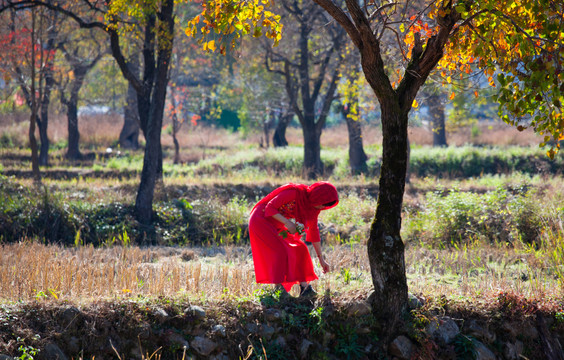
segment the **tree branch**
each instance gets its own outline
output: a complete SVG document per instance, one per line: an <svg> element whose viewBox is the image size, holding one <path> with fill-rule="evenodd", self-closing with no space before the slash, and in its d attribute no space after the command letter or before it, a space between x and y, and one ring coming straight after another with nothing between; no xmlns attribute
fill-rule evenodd
<svg viewBox="0 0 564 360"><path fill-rule="evenodd" d="M314 0L316 3L326 10L329 15L335 19L345 30L357 48L360 48L362 45L362 40L359 32L357 28L348 15L339 7L331 0Z"/></svg>

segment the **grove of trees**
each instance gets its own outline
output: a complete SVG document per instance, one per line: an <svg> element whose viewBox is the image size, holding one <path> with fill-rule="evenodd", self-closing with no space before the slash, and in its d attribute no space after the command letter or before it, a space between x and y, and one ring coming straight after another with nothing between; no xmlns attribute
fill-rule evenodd
<svg viewBox="0 0 564 360"><path fill-rule="evenodd" d="M393 335L408 302L403 242L400 235L401 215L409 156L408 123L411 110L419 105L427 79L449 84L470 74L481 73L495 90L501 117L519 130L530 127L545 137L542 146L549 145L548 157L554 157L564 136L564 119L561 112L564 89L564 31L564 3L550 0L408 0L392 2L347 0L282 1L276 4L266 1L209 0L201 3L175 4L173 0L150 1L110 1L2 0L0 14L9 26L5 30L11 37L2 44L11 50L0 56L5 73L10 68L10 77L17 80L31 110L30 143L34 152L33 127L37 121L41 136L38 164L47 165L48 140L46 132L50 94L57 81L54 72L55 54L60 51L72 71L73 76L59 82L80 90L80 80L102 55L102 44L98 53L80 51L72 45L76 27L82 28L83 45L90 41L107 45L124 78L135 92L139 123L146 142L143 167L135 206L138 220L150 228L155 187L162 178L161 132L167 97L170 88L190 83L190 74L181 69L188 65L195 72L201 71L197 64L186 64L186 58L201 59L200 64L221 64L222 71L217 71L205 87L200 87L200 98L194 108L206 109L217 118L231 110L253 119L253 107L264 106L263 120L271 114L266 109L284 104L298 119L304 135L304 175L310 180L324 174L320 154L320 137L332 104L339 96L345 116L349 117L351 109L358 109L352 100L359 94L339 94L338 82L363 76L373 92L381 115L383 146L378 199L367 247L375 290L370 300L383 326ZM275 105L248 97L239 109L227 109L216 97L241 99L233 89L234 82L244 83L245 73L235 75L238 60L258 64L257 58L264 59L264 67L279 77L271 80L284 84L285 96ZM263 35L275 46L265 46L262 56L244 50L247 42L258 42ZM69 111L69 128L75 124L73 103L78 90L60 90L71 94L60 98ZM428 107L441 108L440 90L427 90ZM361 138L355 122L349 124L351 143ZM437 120L437 143L445 143L440 116ZM31 61L18 62L18 51L31 51ZM216 50L226 57L219 60L203 52ZM356 142L357 160L367 160L361 155L362 143ZM78 156L74 141L72 151L69 131L69 157ZM179 35L179 25L189 36ZM280 121L287 123L289 117L279 116ZM17 39L15 35L29 34L26 38ZM171 83L170 76L176 72L178 76ZM358 171L363 172L363 163L359 161ZM237 80L225 81L228 74ZM267 91L257 86L256 92Z"/></svg>

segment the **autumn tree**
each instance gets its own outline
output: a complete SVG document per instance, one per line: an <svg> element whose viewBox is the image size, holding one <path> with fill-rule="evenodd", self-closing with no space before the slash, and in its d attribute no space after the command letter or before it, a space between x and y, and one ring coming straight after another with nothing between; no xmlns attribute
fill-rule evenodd
<svg viewBox="0 0 564 360"><path fill-rule="evenodd" d="M8 28L3 30L9 32L2 38L2 53L0 57L3 64L2 71L7 78L15 80L24 96L27 105L32 111L34 101L37 108L35 119L32 126L37 124L40 139L38 160L40 165L48 166L49 140L48 136L49 110L52 92L54 88L55 58L55 46L61 18L56 15L44 10L37 9L33 11L29 10L22 12L11 11L4 24ZM30 59L31 49L35 55L35 59ZM30 41L32 32L34 43ZM30 91L33 83L34 91Z"/></svg>
<svg viewBox="0 0 564 360"><path fill-rule="evenodd" d="M497 86L501 112L506 121L521 130L526 127L533 127L536 132L545 135L544 145L552 139L554 144L547 154L553 158L559 148L558 141L564 139L564 122L561 112L564 75L562 69L564 54L563 3L549 0L513 0L457 1L453 0L374 2L347 0L342 4L329 0L314 0L345 30L359 52L364 75L380 103L383 134L383 153L377 206L367 245L372 278L375 290L370 300L374 305L375 314L390 334L394 333L407 306L407 284L405 272L404 244L400 236L402 208L408 162L408 116L418 92L433 71L451 71L457 69L469 69L473 64L488 74L490 85ZM382 47L389 38L395 38L402 56L387 57ZM211 4L225 3L221 0L209 0L202 13L207 14ZM224 17L208 18L211 24L224 24ZM494 77L497 73L497 85Z"/></svg>
<svg viewBox="0 0 564 360"><path fill-rule="evenodd" d="M514 124L524 120L540 132L548 131L555 139L561 138L563 129L559 107L561 77L559 69L563 59L562 35L558 30L562 24L562 4L550 1L433 1L422 7L414 7L411 2L384 3L376 2L363 6L355 0L347 0L343 9L329 0L314 0L326 10L347 32L360 53L363 72L379 100L382 112L383 142L383 158L377 207L368 242L368 252L375 291L371 301L378 306L377 315L394 330L407 303L407 285L405 274L404 245L400 235L401 213L407 163L407 130L408 116L418 91L435 69L448 71L469 67L474 63L489 73L492 86L494 72L499 72L500 92L499 99L507 116L506 120ZM398 44L405 55L402 61L383 58L380 48L381 38L390 32L400 40ZM385 69L386 62L401 70L401 78L393 85Z"/></svg>
<svg viewBox="0 0 564 360"><path fill-rule="evenodd" d="M323 173L323 166L320 156L320 138L331 104L334 99L338 76L338 53L343 44L343 32L331 24L322 10L314 4L305 2L294 2L286 0L281 2L281 13L295 21L295 26L287 31L287 44L271 49L268 63L269 68L284 76L287 95L292 109L297 116L302 127L304 140L304 174L309 178L315 178ZM275 15L269 10L265 10L265 6L271 5L267 0L254 3L238 3L215 1L203 3L204 9L203 13L188 24L187 34L194 36L205 35L201 41L205 50L214 50L217 45L224 54L242 36L246 34L258 36L265 32L266 37L275 40L274 45L278 45L281 30L280 15ZM314 31L321 26L328 30L328 36ZM317 36L317 41L310 41L311 36ZM214 35L217 39L209 40Z"/></svg>
<svg viewBox="0 0 564 360"><path fill-rule="evenodd" d="M65 15L75 20L81 28L100 28L108 34L111 52L123 75L136 91L141 129L145 135L146 143L142 172L136 199L135 207L138 220L145 225L151 224L153 213L152 207L156 182L162 177L162 161L161 132L168 78L168 71L172 52L174 19L173 13L174 7L174 0L138 2L125 0L120 1L102 2L86 0L78 4L61 1L20 0L7 2L0 10L11 9L21 10L32 7L41 7L49 9L52 13ZM129 36L138 37L142 51L142 62L136 70L127 60L124 44L129 44L123 39Z"/></svg>

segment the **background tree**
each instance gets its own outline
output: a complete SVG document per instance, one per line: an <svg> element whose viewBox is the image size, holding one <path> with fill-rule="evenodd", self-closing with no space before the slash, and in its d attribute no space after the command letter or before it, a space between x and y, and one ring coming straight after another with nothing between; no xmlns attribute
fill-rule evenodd
<svg viewBox="0 0 564 360"><path fill-rule="evenodd" d="M48 101L42 101L45 93L50 94L50 88L46 93L45 88L50 84L46 80L47 67L53 66L54 51L44 46L45 35L44 20L39 20L35 10L30 10L23 13L18 13L12 10L3 14L2 39L0 44L3 50L0 54L0 68L6 81L16 83L24 97L26 104L31 111L29 133L29 139L32 155L32 169L34 178L38 183L41 179L39 167L42 158L45 159L45 152L41 158L39 151L37 140L35 136L36 126L40 124L44 125L48 121L40 122L40 104L48 104Z"/></svg>
<svg viewBox="0 0 564 360"><path fill-rule="evenodd" d="M8 37L4 38L2 56L5 67L3 72L17 82L28 106L31 111L33 101L37 102L37 114L33 126L37 125L40 137L39 158L39 165L48 166L49 137L48 139L49 107L54 84L55 60L55 47L60 23L60 19L57 15L44 10L38 9L34 11L16 12L12 11L9 17L5 23L8 27ZM34 62L35 66L31 67L31 62L22 60L29 60L29 53L32 48L37 57ZM28 36L31 31L31 24L34 20L34 38L35 44L31 43ZM33 80L35 87L35 99L30 88Z"/></svg>
<svg viewBox="0 0 564 360"><path fill-rule="evenodd" d="M367 162L368 158L364 150L362 134L361 99L365 82L363 75L362 77L358 56L347 55L347 60L342 67L343 74L339 86L338 91L341 95L338 107L347 125L349 141L349 163L352 175L366 174L368 171Z"/></svg>
<svg viewBox="0 0 564 360"><path fill-rule="evenodd" d="M438 147L447 147L446 130L446 123L445 116L446 106L448 95L443 89L435 87L427 86L421 92L422 98L421 102L427 105L429 116L429 126L433 136L433 146Z"/></svg>
<svg viewBox="0 0 564 360"><path fill-rule="evenodd" d="M101 28L109 35L111 52L123 75L136 91L140 123L146 142L142 172L135 204L137 218L142 224L151 225L153 212L152 207L156 182L162 175L162 161L161 132L168 77L168 72L172 51L174 22L173 18L174 0L149 1L142 4L126 0L104 3L86 0L78 4L64 1L48 1L22 0L9 2L0 8L0 12L9 9L24 10L31 7L44 7L54 14L62 13L76 21L81 28ZM124 40L127 36L138 37L142 46L142 62L139 69L133 69L126 56L123 46L131 44Z"/></svg>
<svg viewBox="0 0 564 360"><path fill-rule="evenodd" d="M104 55L108 48L97 37L98 29L91 29L81 32L76 29L68 29L75 24L67 22L66 26L68 30L61 37L56 47L63 54L66 64L61 66L62 67L58 73L61 74L61 79L56 82L59 84L59 93L62 104L66 106L67 112L68 143L66 157L72 160L78 160L83 158L79 148L79 142L80 136L78 124L78 104L80 91L88 73L100 60Z"/></svg>
<svg viewBox="0 0 564 360"><path fill-rule="evenodd" d="M269 49L267 53L267 68L283 76L285 80L285 89L293 112L297 115L303 131L304 145L304 174L308 179L313 179L323 174L323 165L320 154L321 150L320 138L332 103L335 97L340 65L342 58L340 52L344 50L344 32L327 18L323 10L313 3L284 0L280 2L281 6L280 12L287 21L292 21L293 26L286 31L279 47ZM318 30L322 28L326 32L326 36Z"/></svg>
<svg viewBox="0 0 564 360"><path fill-rule="evenodd" d="M288 145L288 142L286 138L286 130L289 125L293 119L295 115L293 111L290 107L286 105L282 105L279 112L276 114L277 116L276 124L272 139L274 147L284 147Z"/></svg>
<svg viewBox="0 0 564 360"><path fill-rule="evenodd" d="M261 147L268 148L270 145L270 130L275 127L278 129L283 115L288 112L288 103L286 99L286 94L282 77L278 74L272 72L268 72L264 64L263 57L254 55L261 52L266 53L264 49L268 47L268 43L262 42L261 46L253 42L245 42L241 48L240 55L240 59L249 59L237 65L237 77L240 78L241 85L244 90L242 107L238 110L238 115L241 120L241 127L244 134L257 130L262 133L260 143ZM279 132L277 136L283 136L280 141L285 143L284 147L287 143L284 135L287 124L284 126L283 133ZM273 146L281 145L276 143L273 135Z"/></svg>

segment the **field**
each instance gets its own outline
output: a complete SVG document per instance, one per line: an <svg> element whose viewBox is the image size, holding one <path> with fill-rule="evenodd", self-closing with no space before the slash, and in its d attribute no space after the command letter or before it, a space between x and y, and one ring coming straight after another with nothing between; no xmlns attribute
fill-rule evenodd
<svg viewBox="0 0 564 360"><path fill-rule="evenodd" d="M371 174L353 177L348 174L345 127L328 128L322 136L322 157L327 169L325 179L337 185L341 200L339 206L320 215L324 251L333 270L313 283L319 295L315 302L283 301L271 286L255 284L251 253L246 232L248 214L256 200L285 182L309 182L300 176L303 149L298 128L288 130L288 149L259 149L259 135L247 136L207 127L183 128L179 137L182 164L172 165L172 141L165 128L163 135L164 157L164 183L157 189L154 208L158 219L149 230L136 223L132 211L143 154L116 148L119 121L109 118L81 120L84 161L69 163L64 158L66 130L62 119L54 119L51 125L51 167L42 169L43 183L38 188L30 178L29 150L25 148L26 121L4 118L0 124L0 354L49 358L54 346L71 359L141 358L145 359L222 358L402 358L397 349L381 349L378 341L385 333L365 310L365 301L372 288L365 241L376 205L381 137L378 128L366 128L363 137ZM564 340L564 186L562 182L562 157L549 161L532 133L517 131L501 124L487 124L450 133L448 148L432 149L430 132L417 126L410 130L411 151L410 180L406 188L402 226L409 290L415 305L404 325L411 346L410 358L467 358L490 353L499 359L546 358L547 349ZM443 323L453 318L460 331L447 343L429 329L430 324ZM208 354L199 341L215 344Z"/></svg>

